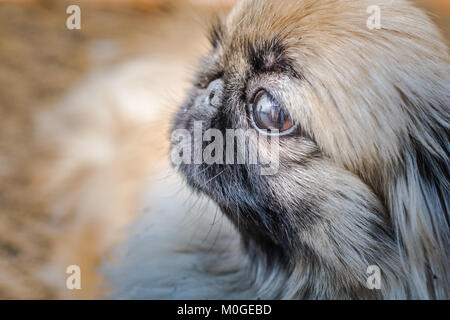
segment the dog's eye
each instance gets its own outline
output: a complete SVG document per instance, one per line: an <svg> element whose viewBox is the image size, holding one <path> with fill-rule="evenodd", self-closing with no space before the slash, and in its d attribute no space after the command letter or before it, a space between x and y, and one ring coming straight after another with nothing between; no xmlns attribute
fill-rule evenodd
<svg viewBox="0 0 450 320"><path fill-rule="evenodd" d="M259 129L271 131L278 130L280 134L286 134L292 131L294 127L293 122L291 118L287 112L282 108L279 105L276 101L270 94L263 90L260 90L255 96L253 103L250 106L250 111L253 123Z"/></svg>

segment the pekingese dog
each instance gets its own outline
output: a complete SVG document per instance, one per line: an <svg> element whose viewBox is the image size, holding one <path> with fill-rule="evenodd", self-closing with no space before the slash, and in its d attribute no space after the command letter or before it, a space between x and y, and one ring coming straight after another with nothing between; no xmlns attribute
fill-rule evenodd
<svg viewBox="0 0 450 320"><path fill-rule="evenodd" d="M213 29L211 50L199 68L197 79L185 103L174 118L173 130L186 130L194 136L195 123L200 123L203 135L212 128L225 134L227 129L255 129L259 135L278 136L280 166L274 175L263 175L257 170L261 163L239 163L179 163L178 168L190 186L211 198L239 232L244 252L252 269L250 276L255 286L271 287L264 294L272 298L318 299L377 298L450 299L449 162L450 61L448 51L439 33L424 13L406 1L377 1L381 25L377 28L368 27L370 1L339 0L265 1L239 1L227 18L220 21ZM273 160L273 153L253 136L248 139L247 148ZM367 269L376 266L381 272L381 288L367 286ZM171 147L179 152L180 143L178 139Z"/></svg>
<svg viewBox="0 0 450 320"><path fill-rule="evenodd" d="M173 119L173 132L183 132L172 139L172 153L185 160L176 163L176 168L199 197L205 196L214 201L201 209L203 216L190 224L173 223L180 211L187 211L186 205L176 206L172 197L159 207L173 205L169 213L157 207L152 219L166 219L166 223L148 222L148 229L128 244L125 268L109 272L117 289L115 297L206 298L357 299L450 299L449 159L450 58L442 37L426 15L406 0L376 2L380 26L372 28L368 25L373 0L351 0L245 0L239 2L228 16L217 23L211 34L211 49L200 65L192 91ZM245 142L229 152L216 148L207 159L188 154L198 142L205 151L213 136L226 135L229 129L242 130L232 140L220 139L226 147L237 139ZM214 240L206 240L212 229L215 206L232 222L225 234L219 232ZM273 174L261 174L262 163L278 162ZM259 155L253 163L245 155L239 164L229 160L245 153ZM224 154L225 161L206 161ZM370 281L377 273L380 279L378 285ZM242 133L249 130L257 133L243 138ZM197 141L195 136L199 134L209 138ZM277 139L265 143L261 142L264 137ZM147 276L136 276L139 267Z"/></svg>
<svg viewBox="0 0 450 320"><path fill-rule="evenodd" d="M151 55L145 58L123 58L122 63L96 67L54 105L28 109L33 126L7 116L6 135L0 155L0 174L4 189L0 190L0 298L88 298L233 299L450 299L449 164L450 61L448 48L431 20L408 0L240 0L229 15L213 24L207 53L199 30L189 13L195 11L205 18L221 9L209 1L169 1L171 10L157 7L152 16L152 33L144 38ZM186 83L184 70L200 52L205 53L188 96L174 115L165 114L168 90L178 97ZM22 78L32 84L41 67L10 83L23 91ZM106 51L97 31L90 36L93 52ZM20 50L5 50L6 61L18 61L15 53L34 46L20 46ZM130 229L135 235L120 232L139 213L143 213ZM28 146L8 137L21 133ZM27 40L15 37L10 49ZM56 63L45 56L43 67ZM103 13L85 7L91 15ZM170 154L172 166L168 160L170 122ZM120 245L110 256L111 246Z"/></svg>

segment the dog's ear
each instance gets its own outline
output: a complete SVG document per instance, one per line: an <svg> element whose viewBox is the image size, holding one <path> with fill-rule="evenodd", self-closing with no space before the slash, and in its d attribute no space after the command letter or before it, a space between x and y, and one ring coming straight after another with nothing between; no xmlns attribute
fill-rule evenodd
<svg viewBox="0 0 450 320"><path fill-rule="evenodd" d="M427 105L418 107L414 103L403 96L404 107L411 112L412 125L409 129L409 136L403 147L398 173L392 175L392 180L389 186L387 201L397 236L399 248L403 256L402 262L407 273L407 277L411 279L410 283L416 286L412 291L418 295L410 298L433 299L448 299L450 287L450 275L448 271L450 267L450 240L449 217L450 194L449 153L449 124L448 111L450 107L450 94L444 93L438 106Z"/></svg>

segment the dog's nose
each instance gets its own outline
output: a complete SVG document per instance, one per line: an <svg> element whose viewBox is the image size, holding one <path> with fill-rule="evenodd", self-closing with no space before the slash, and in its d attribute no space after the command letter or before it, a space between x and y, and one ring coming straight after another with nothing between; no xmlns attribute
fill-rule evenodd
<svg viewBox="0 0 450 320"><path fill-rule="evenodd" d="M213 106L211 107L219 108L222 102L224 86L224 83L222 79L217 79L213 81L208 85L208 86L205 93L204 92L206 105Z"/></svg>

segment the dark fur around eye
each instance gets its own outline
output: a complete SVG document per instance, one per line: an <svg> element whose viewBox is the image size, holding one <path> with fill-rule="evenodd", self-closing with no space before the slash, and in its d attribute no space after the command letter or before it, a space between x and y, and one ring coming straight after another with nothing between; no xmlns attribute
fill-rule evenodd
<svg viewBox="0 0 450 320"><path fill-rule="evenodd" d="M216 49L219 45L223 38L224 32L220 19L216 19L211 25L209 33L208 38L213 48Z"/></svg>
<svg viewBox="0 0 450 320"><path fill-rule="evenodd" d="M286 54L286 49L282 42L282 39L275 37L271 39L260 39L260 41L254 42L248 41L245 46L248 50L247 55L252 71L257 74L273 72L288 74L294 78L302 80L303 76L294 66L292 61Z"/></svg>

